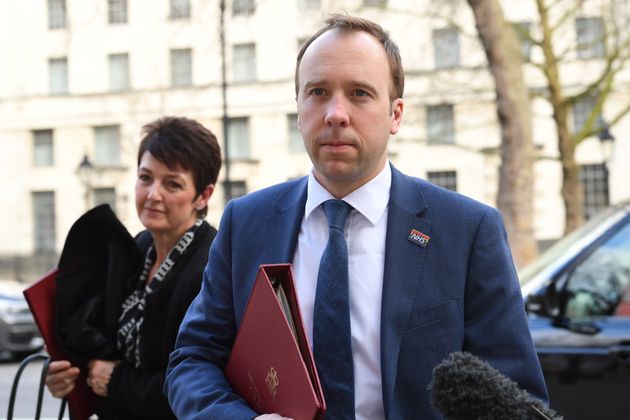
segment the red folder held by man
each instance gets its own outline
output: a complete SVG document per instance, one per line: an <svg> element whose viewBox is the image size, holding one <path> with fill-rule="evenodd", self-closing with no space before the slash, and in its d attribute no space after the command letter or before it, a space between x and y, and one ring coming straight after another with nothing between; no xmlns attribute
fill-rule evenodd
<svg viewBox="0 0 630 420"><path fill-rule="evenodd" d="M277 264L275 265L261 265L225 370L226 377L235 391L244 398L251 407L259 413L276 413L296 419L322 419L326 409L323 394L313 359L304 330L290 264Z"/></svg>
<svg viewBox="0 0 630 420"><path fill-rule="evenodd" d="M46 345L46 349L52 360L69 360L59 343L56 331L55 314L57 287L56 280L58 270L54 269L23 291L27 302ZM100 401L100 397L93 393L86 383L86 373L82 371L76 382L74 390L67 397L68 404L71 418L77 420L84 420L90 417L96 410Z"/></svg>

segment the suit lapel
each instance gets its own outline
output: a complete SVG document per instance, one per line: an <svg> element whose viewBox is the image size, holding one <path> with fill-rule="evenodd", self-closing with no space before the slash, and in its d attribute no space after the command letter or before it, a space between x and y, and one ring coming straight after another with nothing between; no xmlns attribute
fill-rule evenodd
<svg viewBox="0 0 630 420"><path fill-rule="evenodd" d="M291 263L293 258L304 212L307 190L307 178L304 177L295 184L272 205L268 214L265 220L265 225L262 230L263 234L262 240L265 245L261 247L261 261L267 264L278 263Z"/></svg>
<svg viewBox="0 0 630 420"><path fill-rule="evenodd" d="M428 207L418 184L392 167L392 182L388 212L381 315L381 366L384 407L387 411L393 396L399 354L403 332L412 311L417 287L420 281L427 248L431 245L422 246L419 233L430 236L430 221L421 217L421 213Z"/></svg>

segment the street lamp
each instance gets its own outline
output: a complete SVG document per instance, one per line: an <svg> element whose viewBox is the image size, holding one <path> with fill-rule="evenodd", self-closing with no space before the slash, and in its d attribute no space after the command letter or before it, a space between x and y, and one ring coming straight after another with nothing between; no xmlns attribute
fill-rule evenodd
<svg viewBox="0 0 630 420"><path fill-rule="evenodd" d="M95 168L93 164L86 153L84 155L77 169L78 176L85 189L84 196L84 201L85 211L88 211L90 208L90 197L92 188L93 180L93 176Z"/></svg>
<svg viewBox="0 0 630 420"><path fill-rule="evenodd" d="M609 126L607 123L603 123L602 130L598 133L598 137L600 141L601 150L605 165L608 167L610 161L613 153L614 143L615 138L610 132Z"/></svg>

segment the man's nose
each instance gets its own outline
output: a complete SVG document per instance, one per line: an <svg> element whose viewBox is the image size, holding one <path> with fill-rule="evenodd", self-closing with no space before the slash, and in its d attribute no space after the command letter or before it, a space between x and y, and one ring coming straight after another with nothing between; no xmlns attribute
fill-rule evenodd
<svg viewBox="0 0 630 420"><path fill-rule="evenodd" d="M333 95L328 102L326 109L325 121L326 125L331 126L340 126L344 127L348 125L350 116L348 110L348 105L346 99L341 95Z"/></svg>

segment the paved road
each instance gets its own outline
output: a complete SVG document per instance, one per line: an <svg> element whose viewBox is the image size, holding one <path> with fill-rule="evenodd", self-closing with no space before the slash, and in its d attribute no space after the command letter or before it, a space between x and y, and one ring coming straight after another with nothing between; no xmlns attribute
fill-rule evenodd
<svg viewBox="0 0 630 420"><path fill-rule="evenodd" d="M14 420L33 419L35 416L38 390L42 364L38 361L30 364L24 371L21 377L17 394L13 415ZM7 419L8 404L13 380L19 365L18 361L5 361L0 361L0 419ZM41 414L41 419L57 419L60 404L60 400L53 398L45 388ZM66 408L65 419L69 419Z"/></svg>

